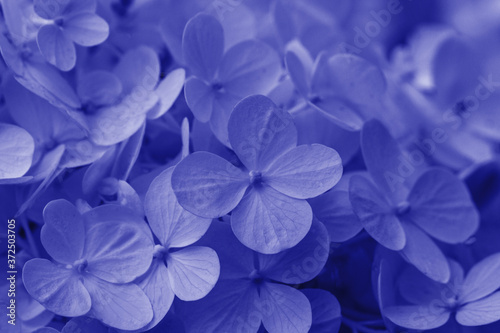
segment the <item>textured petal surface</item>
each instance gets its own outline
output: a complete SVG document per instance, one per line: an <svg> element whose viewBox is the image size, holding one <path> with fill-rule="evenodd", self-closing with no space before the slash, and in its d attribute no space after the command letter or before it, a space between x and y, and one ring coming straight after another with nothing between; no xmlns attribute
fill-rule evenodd
<svg viewBox="0 0 500 333"><path fill-rule="evenodd" d="M85 314L91 309L91 299L88 292L80 280L80 278L74 270L60 268L48 260L36 258L29 261L25 264L23 271L23 279L24 285L29 294L46 308L51 311L62 316L80 316Z"/></svg>
<svg viewBox="0 0 500 333"><path fill-rule="evenodd" d="M234 232L238 239L246 246L258 252L269 254L274 254L294 246L305 237L310 228L312 221L312 211L308 203L304 200L294 199L283 194L266 185L260 188L253 188L245 195L240 203L233 211L231 218L231 225Z"/></svg>
<svg viewBox="0 0 500 333"><path fill-rule="evenodd" d="M468 302L477 300L490 294L499 288L500 288L500 254L496 254L489 256L473 266L467 274L464 283L462 291L461 300L464 302Z"/></svg>
<svg viewBox="0 0 500 333"><path fill-rule="evenodd" d="M226 214L236 207L243 196L249 183L249 178L245 173L217 155L205 152L196 152L187 157L177 165L172 175L172 187L181 206L196 215L208 218L215 218Z"/></svg>
<svg viewBox="0 0 500 333"><path fill-rule="evenodd" d="M353 210L358 217L365 230L376 240L381 244L386 247L393 250L401 250L405 246L406 240L406 236L399 220L396 216L385 198L375 187L371 181L362 176L353 176L350 181L349 195Z"/></svg>
<svg viewBox="0 0 500 333"><path fill-rule="evenodd" d="M327 229L332 242L343 242L353 237L361 231L363 227L359 219L354 213L349 197L349 192L344 190L337 190L336 188L328 192L315 198L308 200L312 208L314 216L321 222L324 224Z"/></svg>
<svg viewBox="0 0 500 333"><path fill-rule="evenodd" d="M211 220L199 217L185 210L178 202L171 185L171 179L174 168L172 167L163 172L151 183L144 202L144 207L149 224L154 233L164 246L177 247L183 247L191 244L198 240L206 231L210 227Z"/></svg>
<svg viewBox="0 0 500 333"><path fill-rule="evenodd" d="M213 112L214 106L215 94L215 90L209 85L202 80L196 77L190 77L186 82L184 90L186 101L190 109L193 113L197 120L203 122L207 122L210 118Z"/></svg>
<svg viewBox="0 0 500 333"><path fill-rule="evenodd" d="M428 233L434 237L444 242L451 243L455 243L464 242L474 234L479 226L479 215L472 201L469 193L465 185L457 177L445 170L437 169L431 169L425 173L419 178L409 194L408 201L411 207L408 217L410 219Z"/></svg>
<svg viewBox="0 0 500 333"><path fill-rule="evenodd" d="M321 289L303 289L301 290L311 303L312 313L312 324L310 332L313 333L335 333L339 331L341 323L341 307L336 297L329 292Z"/></svg>
<svg viewBox="0 0 500 333"><path fill-rule="evenodd" d="M297 142L297 132L291 116L285 111L279 109L269 98L259 95L255 95L246 98L236 105L229 120L229 141L233 149L243 163L249 170L262 171L266 169L275 158L296 146Z"/></svg>
<svg viewBox="0 0 500 333"><path fill-rule="evenodd" d="M99 70L100 71L94 71L84 75L79 83L77 91L80 98L85 102L89 102L95 105L109 105L116 101L123 89L122 84L118 77L111 72Z"/></svg>
<svg viewBox="0 0 500 333"><path fill-rule="evenodd" d="M286 332L295 333L308 332L312 324L312 315L311 306L306 296L299 291L289 286L271 283L264 283L261 288L260 293L260 297L262 304L262 321L266 329L270 332Z"/></svg>
<svg viewBox="0 0 500 333"><path fill-rule="evenodd" d="M155 119L160 117L171 108L181 92L184 86L185 76L185 69L179 68L169 73L158 85L155 90L155 92L159 98L159 104L156 112L148 112L148 119Z"/></svg>
<svg viewBox="0 0 500 333"><path fill-rule="evenodd" d="M220 265L218 257L215 251L207 247L193 246L170 253L167 259L167 269L172 289L176 296L185 301L191 301L200 299L207 295L212 289L219 278L220 270Z"/></svg>
<svg viewBox="0 0 500 333"><path fill-rule="evenodd" d="M208 81L212 80L222 58L224 47L224 36L223 29L220 23L212 16L204 14L198 14L187 23L185 28L182 40L182 44L184 59L187 65L194 75L204 80Z"/></svg>
<svg viewBox="0 0 500 333"><path fill-rule="evenodd" d="M429 236L415 225L408 223L403 223L403 227L406 234L406 244L401 253L403 257L415 266L419 270L430 278L441 283L447 283L450 279L450 269L448 261L441 250Z"/></svg>
<svg viewBox="0 0 500 333"><path fill-rule="evenodd" d="M110 282L117 283L124 283L129 282L146 272L151 265L154 245L151 235L145 231L146 226L145 222L134 214L129 209L116 205L104 205L94 209L84 215L87 232L84 256L88 261L87 271L96 276Z"/></svg>
<svg viewBox="0 0 500 333"><path fill-rule="evenodd" d="M384 315L396 324L405 328L426 330L439 327L445 324L448 320L450 316L450 312L446 309L442 307L420 306L413 305L411 306L395 306L384 308Z"/></svg>
<svg viewBox="0 0 500 333"><path fill-rule="evenodd" d="M38 32L37 38L37 42L40 50L45 59L51 64L63 71L69 71L75 66L76 60L76 51L73 43L63 32L59 27L50 24L42 26Z"/></svg>
<svg viewBox="0 0 500 333"><path fill-rule="evenodd" d="M175 295L171 287L167 269L163 260L154 260L152 265L145 278L141 280L138 284L149 299L151 303L154 315L152 320L145 329L154 327L162 320L170 309L175 296Z"/></svg>
<svg viewBox="0 0 500 333"><path fill-rule="evenodd" d="M456 319L459 323L465 326L477 326L489 324L496 321L500 320L500 292L497 292L489 296L473 302L466 304L460 308L457 312Z"/></svg>
<svg viewBox="0 0 500 333"><path fill-rule="evenodd" d="M98 278L92 277L85 279L85 286L88 290L92 301L92 308L89 315L101 321L105 324L118 329L129 330L135 330L145 326L153 319L153 312L151 304L148 298L141 288L134 284L115 284L107 282Z"/></svg>
<svg viewBox="0 0 500 333"><path fill-rule="evenodd" d="M247 280L238 279L232 280L220 280L213 290L204 298L198 301L184 303L179 305L180 312L185 323L187 332L204 333L223 333L246 332L257 332L260 325L262 316L261 307L261 302L257 287Z"/></svg>
<svg viewBox="0 0 500 333"><path fill-rule="evenodd" d="M238 44L228 50L222 60L218 73L218 77L223 87L230 93L238 96L245 97L252 94L266 94L277 84L281 69L281 62L275 50L263 42L250 40Z"/></svg>
<svg viewBox="0 0 500 333"><path fill-rule="evenodd" d="M82 13L69 17L64 23L64 34L74 42L80 45L89 47L100 44L106 40L109 34L109 27L106 21L97 15L90 13Z"/></svg>
<svg viewBox="0 0 500 333"><path fill-rule="evenodd" d="M41 240L46 251L57 261L62 263L71 264L82 257L85 240L85 230L82 217L74 205L64 199L60 199L49 202L43 211L44 223L41 233Z"/></svg>
<svg viewBox="0 0 500 333"><path fill-rule="evenodd" d="M31 166L34 149L34 141L31 135L27 131L20 127L8 124L0 124L0 179L7 178L15 178L23 176L28 171Z"/></svg>
<svg viewBox="0 0 500 333"><path fill-rule="evenodd" d="M276 159L271 165L264 175L266 183L278 191L289 196L300 199L305 199L315 197L325 192L334 186L340 179L343 169L341 159L336 151L326 146L317 144L311 145L302 145L294 148Z"/></svg>

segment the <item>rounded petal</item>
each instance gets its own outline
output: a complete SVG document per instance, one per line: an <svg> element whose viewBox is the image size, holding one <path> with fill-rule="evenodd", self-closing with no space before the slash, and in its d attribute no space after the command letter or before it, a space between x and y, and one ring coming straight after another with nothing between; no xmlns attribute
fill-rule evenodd
<svg viewBox="0 0 500 333"><path fill-rule="evenodd" d="M15 178L23 176L31 167L34 150L34 141L31 135L27 131L20 127L8 124L0 124L0 179Z"/></svg>
<svg viewBox="0 0 500 333"><path fill-rule="evenodd" d="M306 235L311 226L312 220L312 211L308 203L304 200L294 199L279 192L264 184L262 188L252 188L243 198L239 204L233 211L231 217L231 226L237 238L246 246L257 252L268 254L274 254L292 247L299 243Z"/></svg>
<svg viewBox="0 0 500 333"><path fill-rule="evenodd" d="M215 93L214 89L202 80L195 77L191 77L185 82L184 92L187 103L195 118L201 122L208 122L210 119L213 112L214 106Z"/></svg>
<svg viewBox="0 0 500 333"><path fill-rule="evenodd" d="M439 306L422 306L412 305L410 306L392 306L384 309L384 315L397 325L407 328L421 330L433 329L444 325L449 319L450 315L450 311L443 307Z"/></svg>
<svg viewBox="0 0 500 333"><path fill-rule="evenodd" d="M477 300L490 294L499 288L500 288L500 252L489 256L474 265L467 274L464 282L460 299L463 302L469 302Z"/></svg>
<svg viewBox="0 0 500 333"><path fill-rule="evenodd" d="M33 3L35 13L39 16L45 19L50 20L55 18L61 15L65 9L64 2L55 1L39 0L34 0Z"/></svg>
<svg viewBox="0 0 500 333"><path fill-rule="evenodd" d="M57 261L62 263L71 264L82 257L85 240L85 230L82 217L74 205L64 199L60 199L49 202L45 207L43 212L44 222L41 232L41 241L49 255Z"/></svg>
<svg viewBox="0 0 500 333"><path fill-rule="evenodd" d="M224 47L224 33L221 24L212 16L200 13L189 20L185 27L182 40L182 44L184 59L188 68L192 71L195 76L208 81L212 80L222 58Z"/></svg>
<svg viewBox="0 0 500 333"><path fill-rule="evenodd" d="M349 195L353 210L358 217L365 230L378 242L382 245L392 250L400 250L404 248L406 241L406 236L402 226L386 199L375 187L371 181L362 176L353 176L350 181Z"/></svg>
<svg viewBox="0 0 500 333"><path fill-rule="evenodd" d="M205 218L216 218L225 215L236 207L242 198L249 183L249 178L245 173L217 155L205 152L197 152L188 156L177 165L172 175L172 187L178 200L180 205L192 213Z"/></svg>
<svg viewBox="0 0 500 333"><path fill-rule="evenodd" d="M287 112L280 109L267 97L259 95L254 95L244 99L235 106L229 120L229 141L233 149L243 163L249 170L262 171L266 169L276 158L296 146L297 142L297 131L293 122L293 118Z"/></svg>
<svg viewBox="0 0 500 333"><path fill-rule="evenodd" d="M184 247L190 245L202 237L209 227L212 219L201 218L185 210L178 202L172 188L171 179L174 168L173 166L163 172L154 179L149 188L144 201L144 207L149 224L153 232L164 246L175 247Z"/></svg>
<svg viewBox="0 0 500 333"><path fill-rule="evenodd" d="M409 195L408 199L411 209L407 217L415 223L430 235L444 242L455 244L456 243L464 242L474 234L479 226L479 215L471 198L466 186L455 176L447 171L439 169L431 169L423 174L416 182Z"/></svg>
<svg viewBox="0 0 500 333"><path fill-rule="evenodd" d="M280 156L272 163L264 174L265 182L278 191L293 198L304 199L315 197L325 192L337 184L341 177L343 168L341 159L335 150L323 145L317 144L310 145L302 145L292 149Z"/></svg>
<svg viewBox="0 0 500 333"><path fill-rule="evenodd" d="M87 271L92 274L104 280L115 283L128 283L147 271L151 265L154 248L153 240L145 222L128 209L117 205L104 205L93 209L83 215L86 223L86 238L84 258L88 260Z"/></svg>
<svg viewBox="0 0 500 333"><path fill-rule="evenodd" d="M297 333L308 332L312 324L312 312L310 303L306 296L298 290L286 285L271 283L264 283L261 288L260 293L260 299L262 303L262 321L267 331L272 332L278 332Z"/></svg>
<svg viewBox="0 0 500 333"><path fill-rule="evenodd" d="M336 333L339 331L341 323L341 307L336 297L326 290L318 289L301 289L302 293L306 296L311 304L312 312L312 324L310 332L313 333Z"/></svg>
<svg viewBox="0 0 500 333"><path fill-rule="evenodd" d="M218 280L220 272L220 265L218 257L215 251L211 248L198 246L191 246L169 254L167 258L167 269L171 286L173 291L178 298L185 301L191 301L200 299L206 296L212 289Z"/></svg>
<svg viewBox="0 0 500 333"><path fill-rule="evenodd" d="M159 96L159 104L155 112L148 112L147 119L156 119L160 117L164 114L171 108L181 92L184 86L185 78L185 70L182 68L178 68L169 73L158 85L155 90L155 94Z"/></svg>
<svg viewBox="0 0 500 333"><path fill-rule="evenodd" d="M218 77L224 89L231 94L243 97L253 94L267 94L277 83L281 73L281 62L279 57L275 50L265 43L255 40L250 40L239 43L228 50L223 57L218 73Z"/></svg>
<svg viewBox="0 0 500 333"><path fill-rule="evenodd" d="M349 197L349 192L344 190L339 190L336 188L308 201L312 208L314 216L321 222L324 224L327 229L332 242L343 242L350 239L359 233L363 228L363 227L359 219L354 213Z"/></svg>
<svg viewBox="0 0 500 333"><path fill-rule="evenodd" d="M89 293L82 283L80 278L74 270L62 268L45 259L36 258L31 260L26 263L23 269L23 282L26 289L30 295L47 309L59 315L72 317L84 315L91 309L91 299Z"/></svg>
<svg viewBox="0 0 500 333"><path fill-rule="evenodd" d="M64 33L67 37L77 44L88 47L100 44L106 40L109 34L109 27L106 21L102 18L92 13L82 13L70 17L65 20L63 25Z"/></svg>
<svg viewBox="0 0 500 333"><path fill-rule="evenodd" d="M141 288L134 284L115 284L90 276L84 280L85 286L87 288L92 300L92 308L88 316L95 318L112 327L124 330L134 330L139 329L147 325L153 318L153 312L151 304L148 298Z"/></svg>
<svg viewBox="0 0 500 333"><path fill-rule="evenodd" d="M430 278L441 283L447 283L450 279L451 274L450 270L450 266L448 261L441 250L428 235L416 226L410 223L402 223L406 236L406 244L401 253L405 259L415 266L419 270Z"/></svg>
<svg viewBox="0 0 500 333"><path fill-rule="evenodd" d="M110 72L101 70L97 70L83 75L82 80L79 82L77 90L79 97L85 102L89 102L95 105L109 105L115 102L122 92L123 88L122 84L118 77Z"/></svg>
<svg viewBox="0 0 500 333"><path fill-rule="evenodd" d="M142 289L151 302L154 315L152 321L143 329L146 330L152 328L158 324L165 316L170 309L175 296L175 295L171 287L167 269L163 260L154 260L153 264L143 280L142 278L138 284Z"/></svg>
<svg viewBox="0 0 500 333"><path fill-rule="evenodd" d="M37 42L40 50L45 59L51 64L63 71L69 71L76 65L76 50L73 43L63 32L59 27L49 24L50 25L45 25L40 28L37 35Z"/></svg>
<svg viewBox="0 0 500 333"><path fill-rule="evenodd" d="M461 325L468 326L477 326L486 325L500 320L500 292L496 292L486 297L467 304L459 308L457 312L456 319Z"/></svg>

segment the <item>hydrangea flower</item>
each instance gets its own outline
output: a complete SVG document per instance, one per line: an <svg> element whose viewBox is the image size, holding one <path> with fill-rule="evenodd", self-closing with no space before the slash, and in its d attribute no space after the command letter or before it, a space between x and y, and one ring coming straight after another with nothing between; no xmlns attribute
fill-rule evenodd
<svg viewBox="0 0 500 333"><path fill-rule="evenodd" d="M69 71L76 65L76 49L74 43L83 46L90 47L100 44L105 41L109 34L109 27L105 20L95 14L96 8L96 0L67 0L59 1L33 0L33 4L35 13L48 22L40 27L37 34L37 42L40 50L46 61L63 71Z"/></svg>
<svg viewBox="0 0 500 333"><path fill-rule="evenodd" d="M430 168L420 173L410 162L388 131L379 121L373 120L364 124L361 140L364 161L370 176L353 176L350 181L349 194L353 210L360 220L365 230L379 243L389 249L400 252L404 257L426 275L439 282L446 283L450 277L449 265L443 253L432 238L442 242L453 244L463 243L476 232L479 224L479 216L466 187L458 178L448 171L437 168Z"/></svg>
<svg viewBox="0 0 500 333"><path fill-rule="evenodd" d="M342 166L340 158L335 150L319 144L297 146L297 132L290 115L279 109L266 97L257 95L246 98L236 106L229 121L229 140L236 154L244 165L245 170L241 170L217 155L206 152L197 152L189 156L177 165L172 176L172 186L180 204L189 211L199 216L210 218L220 217L232 211L231 218L231 226L236 236L243 244L256 251L269 254L276 253L296 245L307 233L311 225L312 213L310 206L304 199L315 197L334 186L342 175Z"/></svg>
<svg viewBox="0 0 500 333"><path fill-rule="evenodd" d="M298 284L311 280L320 272L326 261L329 251L329 240L324 226L319 222L315 221L306 237L296 246L278 254L268 255L255 252L243 246L235 237L226 223L214 222L206 235L200 242L214 247L219 255L221 262L221 276L215 288L204 298L198 301L178 305L180 315L184 320L187 331L192 333L205 332L227 333L232 332L258 332L261 322L269 333L288 332L308 332L311 327L313 318L310 301L302 292L286 284ZM334 312L333 317L339 314Z"/></svg>
<svg viewBox="0 0 500 333"><path fill-rule="evenodd" d="M29 294L49 310L59 315L72 317L86 315L98 319L106 324L119 329L130 330L138 329L148 324L154 318L151 304L145 293L133 281L148 270L152 262L153 240L144 221L131 214L128 209L113 205L98 207L82 214L70 203L64 200L56 200L48 204L44 210L44 224L41 234L41 240L45 249L54 261L41 258L30 259L23 268L23 282Z"/></svg>
<svg viewBox="0 0 500 333"><path fill-rule="evenodd" d="M465 274L461 265L455 261L450 261L451 279L446 285L433 281L411 267L404 270L398 280L398 289L404 300L411 304L405 305L395 305L384 308L383 312L391 321L400 326L412 329L425 330L433 329L445 325L453 314L459 324L465 326L481 326L500 320L500 281L498 277L500 273L500 254L494 254L478 262Z"/></svg>
<svg viewBox="0 0 500 333"><path fill-rule="evenodd" d="M145 198L144 207L149 225L160 244L155 245L153 265L147 275L143 278L139 284L151 300L154 312L153 321L149 324L148 328L154 327L165 315L169 309L175 296L184 301L193 301L204 297L213 288L219 277L220 266L218 256L213 249L203 246L190 246L204 235L211 223L211 219L202 218L192 214L182 208L177 201L171 185L173 166L160 174L151 184Z"/></svg>
<svg viewBox="0 0 500 333"><path fill-rule="evenodd" d="M281 71L281 64L278 56L272 48L261 41L253 40L244 41L235 45L228 50L224 49L224 33L221 24L212 16L204 14L198 14L187 23L183 35L182 45L184 61L192 74L185 83L185 95L187 103L196 118L202 122L209 122L212 130L216 137L223 143L228 145L228 122L232 109L241 99L250 95L268 93L277 82Z"/></svg>

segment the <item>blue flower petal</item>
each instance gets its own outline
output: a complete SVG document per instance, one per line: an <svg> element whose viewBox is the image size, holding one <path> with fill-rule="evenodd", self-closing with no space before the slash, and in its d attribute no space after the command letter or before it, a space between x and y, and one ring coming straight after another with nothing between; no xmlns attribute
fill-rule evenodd
<svg viewBox="0 0 500 333"><path fill-rule="evenodd" d="M208 81L212 80L222 58L224 49L224 35L222 26L215 17L205 14L198 14L187 22L183 35L182 44L184 60L187 66L193 74L201 79Z"/></svg>
<svg viewBox="0 0 500 333"><path fill-rule="evenodd" d="M486 297L467 304L459 308L457 312L456 319L461 325L468 326L479 326L489 324L494 322L500 320L500 292L496 292Z"/></svg>
<svg viewBox="0 0 500 333"><path fill-rule="evenodd" d="M69 71L76 65L76 50L73 43L64 33L60 28L52 24L45 25L40 28L37 35L37 42L41 53L48 62L63 71Z"/></svg>
<svg viewBox="0 0 500 333"><path fill-rule="evenodd" d="M233 211L231 217L231 226L237 238L246 246L257 252L268 254L274 254L292 247L299 243L305 236L311 227L312 219L312 211L308 203L304 200L292 198L281 193L266 185L262 185L262 188L252 188L243 198L239 204Z"/></svg>
<svg viewBox="0 0 500 333"><path fill-rule="evenodd" d="M205 152L197 152L187 157L177 165L172 175L172 187L181 206L196 215L207 218L214 218L222 216L233 210L242 198L249 183L249 178L245 173L217 155Z"/></svg>
<svg viewBox="0 0 500 333"><path fill-rule="evenodd" d="M263 175L266 183L278 191L289 196L300 199L305 199L315 197L325 192L334 186L340 180L343 168L341 159L336 151L326 146L317 144L310 145L302 145L292 149L275 159Z"/></svg>
<svg viewBox="0 0 500 333"><path fill-rule="evenodd" d="M157 325L165 316L171 307L175 295L171 287L167 269L163 260L157 260L159 259L153 261L153 263L145 278L141 280L138 284L142 289L151 302L154 315L152 321L143 329L145 330L149 329Z"/></svg>
<svg viewBox="0 0 500 333"><path fill-rule="evenodd" d="M384 309L384 315L397 325L410 329L427 330L437 328L445 324L448 320L450 316L450 311L444 307L439 307L411 305L405 306L392 306Z"/></svg>
<svg viewBox="0 0 500 333"><path fill-rule="evenodd" d="M163 245L171 247L184 247L190 245L200 239L210 226L211 220L199 217L185 210L178 202L171 185L171 179L174 168L173 166L157 176L151 184L145 197L144 206L150 227Z"/></svg>
<svg viewBox="0 0 500 333"><path fill-rule="evenodd" d="M73 270L62 268L45 259L36 258L31 260L26 263L23 269L23 282L29 294L50 311L62 316L80 316L85 314L91 309L91 299L89 293Z"/></svg>
<svg viewBox="0 0 500 333"><path fill-rule="evenodd" d="M350 239L360 232L363 228L363 227L358 218L354 213L349 197L349 192L344 190L339 190L335 188L318 197L308 200L312 208L314 216L321 222L324 224L327 229L332 242L343 242Z"/></svg>
<svg viewBox="0 0 500 333"><path fill-rule="evenodd" d="M152 48L144 46L141 46L130 50L123 55L120 59L120 61L113 71L115 75L119 78L123 86L123 94L127 95L129 94L136 95L134 99L144 99L143 95L147 92L151 92L157 85L160 73L160 65L157 53Z"/></svg>
<svg viewBox="0 0 500 333"><path fill-rule="evenodd" d="M34 151L34 141L31 135L27 131L20 127L8 124L0 123L0 179L21 177L30 169Z"/></svg>
<svg viewBox="0 0 500 333"><path fill-rule="evenodd" d="M88 316L95 318L112 327L124 330L134 330L139 329L147 325L153 319L153 312L151 304L145 293L135 284L118 284L110 283L95 277L90 276L83 280L92 300L92 308Z"/></svg>
<svg viewBox="0 0 500 333"><path fill-rule="evenodd" d="M61 332L62 333L88 332L97 333L109 333L109 327L106 326L99 321L95 319L88 317L77 317L70 319L63 328Z"/></svg>
<svg viewBox="0 0 500 333"><path fill-rule="evenodd" d="M312 310L312 325L309 333L336 333L339 331L341 323L341 307L336 297L326 290L318 289L303 289L301 290L310 302Z"/></svg>
<svg viewBox="0 0 500 333"><path fill-rule="evenodd" d="M446 258L440 249L428 235L416 226L410 223L402 223L406 236L406 243L401 252L404 258L412 264L419 270L430 278L441 283L446 283L451 279L450 266Z"/></svg>
<svg viewBox="0 0 500 333"><path fill-rule="evenodd" d="M196 77L191 77L185 82L184 92L187 103L190 109L193 113L196 119L202 122L208 122L212 115L214 107L215 93L214 89L204 81Z"/></svg>
<svg viewBox="0 0 500 333"><path fill-rule="evenodd" d="M62 199L52 201L46 205L43 214L45 224L42 228L41 235L41 240L45 250L49 253L52 258L61 263L72 264L82 256L85 242L85 230L82 217L74 205Z"/></svg>
<svg viewBox="0 0 500 333"><path fill-rule="evenodd" d="M328 258L330 247L330 243L327 232L323 224L317 221L314 221L308 234L295 246L277 254L270 255L258 254L259 264L259 270L261 275L272 280L288 284L300 284L311 280L321 272Z"/></svg>
<svg viewBox="0 0 500 333"><path fill-rule="evenodd" d="M310 303L306 296L298 290L289 286L278 284L265 282L261 287L260 294L260 299L262 303L262 321L266 330L272 333L286 332L289 333L297 333L308 332L312 324L312 312Z"/></svg>
<svg viewBox="0 0 500 333"><path fill-rule="evenodd" d="M500 288L500 279L498 278L500 275L500 254L498 253L489 256L475 264L466 275L461 294L461 300L464 302L469 302L477 300L490 294L499 288Z"/></svg>
<svg viewBox="0 0 500 333"><path fill-rule="evenodd" d="M164 114L171 108L181 92L184 86L185 76L185 69L179 68L169 73L158 85L155 90L155 94L158 95L159 102L155 110L150 110L147 115L148 119L155 119L160 117Z"/></svg>
<svg viewBox="0 0 500 333"><path fill-rule="evenodd" d="M51 20L59 16L64 12L65 6L61 3L51 2L44 0L33 0L33 4L35 13L39 16L45 19L50 20Z"/></svg>
<svg viewBox="0 0 500 333"><path fill-rule="evenodd" d="M290 76L296 88L303 97L308 98L310 93L313 65L313 61L307 49L298 41L292 41L287 47L285 55L285 62Z"/></svg>
<svg viewBox="0 0 500 333"><path fill-rule="evenodd" d="M281 62L275 50L266 44L262 42L254 40L248 40L240 43L234 46L227 51L223 58L218 71L218 77L223 88L229 93L238 96L245 97L254 94L267 94L277 84L281 71Z"/></svg>
<svg viewBox="0 0 500 333"><path fill-rule="evenodd" d="M207 295L212 289L218 280L220 272L220 265L218 257L215 251L211 248L198 246L191 246L169 254L166 260L169 279L173 291L178 298L185 301L191 301L200 299Z"/></svg>
<svg viewBox="0 0 500 333"><path fill-rule="evenodd" d="M109 32L109 27L107 23L103 18L91 13L80 13L67 18L66 19L63 26L65 35L74 42L79 45L88 47L100 44L108 38Z"/></svg>
<svg viewBox="0 0 500 333"><path fill-rule="evenodd" d="M413 266L408 266L401 274L398 278L397 286L402 297L407 301L415 305L426 305L438 302L444 306L445 305L442 298L444 294L445 286L441 283L435 281L427 277Z"/></svg>
<svg viewBox="0 0 500 333"><path fill-rule="evenodd" d="M87 232L84 255L88 262L87 271L92 274L104 280L115 283L128 283L147 271L151 265L154 245L152 237L145 223L128 209L117 205L103 205L84 214Z"/></svg>
<svg viewBox="0 0 500 333"><path fill-rule="evenodd" d="M353 210L358 217L365 230L378 242L382 245L393 250L401 250L405 245L407 238L399 220L383 195L377 190L372 182L363 176L356 176L351 177L350 184L349 195Z"/></svg>
<svg viewBox="0 0 500 333"><path fill-rule="evenodd" d="M297 142L297 132L292 118L287 112L280 109L267 97L259 95L254 95L246 98L236 105L229 120L229 141L233 149L243 163L249 170L262 171L270 165L276 157L281 155L296 146Z"/></svg>
<svg viewBox="0 0 500 333"><path fill-rule="evenodd" d="M110 72L101 70L97 70L83 75L78 85L77 92L83 103L91 103L95 105L111 105L116 101L122 92L123 88L121 81L117 76Z"/></svg>
<svg viewBox="0 0 500 333"><path fill-rule="evenodd" d="M464 242L474 234L479 226L479 215L472 201L469 193L465 185L455 176L446 170L436 169L431 169L423 174L417 181L409 194L408 199L411 209L407 217L415 223L430 235L444 242L453 244Z"/></svg>
<svg viewBox="0 0 500 333"><path fill-rule="evenodd" d="M408 167L404 164L405 158L397 142L391 135L385 126L377 120L371 120L364 125L361 136L361 146L366 167L375 183L382 192L392 199L393 204L398 204L406 199L411 185L410 181L416 176L416 170Z"/></svg>

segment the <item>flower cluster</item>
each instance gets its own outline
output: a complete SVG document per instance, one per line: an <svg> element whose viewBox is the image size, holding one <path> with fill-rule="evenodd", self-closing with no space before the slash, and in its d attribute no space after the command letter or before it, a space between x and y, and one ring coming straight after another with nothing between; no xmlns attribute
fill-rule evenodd
<svg viewBox="0 0 500 333"><path fill-rule="evenodd" d="M15 290L16 314L0 321L0 332L53 333L165 332L182 333L489 332L500 332L500 38L500 4L489 0L351 0L0 0L0 210L2 218L0 257L18 277L0 281L3 290ZM0 304L4 311L15 298L2 290ZM9 234L16 234L14 247Z"/></svg>

